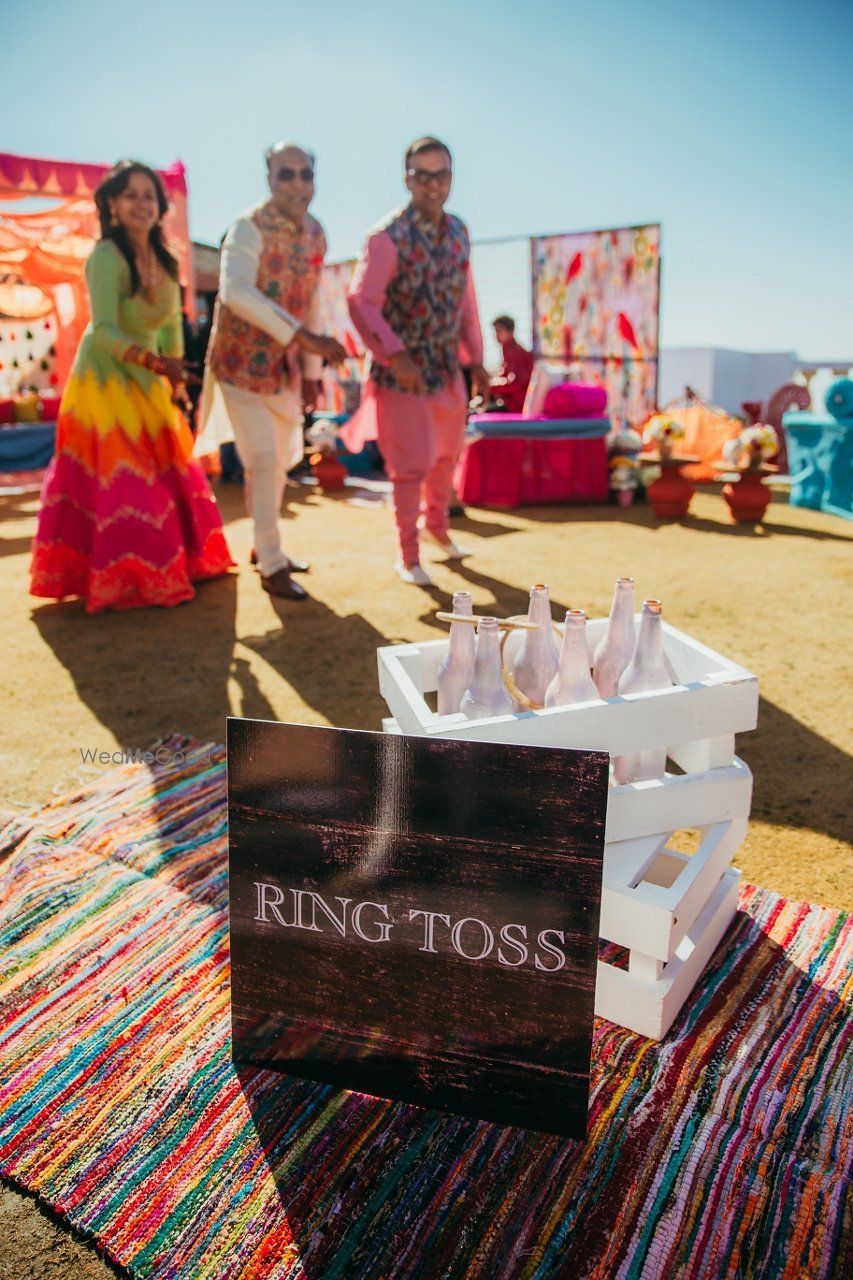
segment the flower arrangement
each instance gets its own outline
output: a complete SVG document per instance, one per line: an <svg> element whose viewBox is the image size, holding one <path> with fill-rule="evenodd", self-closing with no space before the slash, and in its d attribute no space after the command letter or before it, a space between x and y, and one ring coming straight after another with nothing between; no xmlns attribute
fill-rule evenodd
<svg viewBox="0 0 853 1280"><path fill-rule="evenodd" d="M723 448L723 458L730 465L743 468L758 467L778 452L779 444L777 432L771 425L758 423L743 429L737 437L726 442Z"/></svg>
<svg viewBox="0 0 853 1280"><path fill-rule="evenodd" d="M676 419L664 414L657 414L652 417L646 425L643 431L643 444L648 445L657 445L662 456L666 456L671 452L673 444L684 437L685 431L683 425Z"/></svg>

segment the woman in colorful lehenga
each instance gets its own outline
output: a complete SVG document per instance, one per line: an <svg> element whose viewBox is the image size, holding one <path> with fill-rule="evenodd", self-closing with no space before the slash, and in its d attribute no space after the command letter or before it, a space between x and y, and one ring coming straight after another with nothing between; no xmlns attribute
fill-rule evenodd
<svg viewBox="0 0 853 1280"><path fill-rule="evenodd" d="M164 238L161 221L169 206L158 174L140 163L125 160L116 165L95 193L102 234L85 267L93 317L84 335L60 404L55 453L45 476L31 568L31 594L52 598L83 596L88 613L153 605L173 606L194 597L192 582L225 574L232 564L216 503L200 464L192 458L193 438L181 408L185 400L181 302L177 263Z"/></svg>

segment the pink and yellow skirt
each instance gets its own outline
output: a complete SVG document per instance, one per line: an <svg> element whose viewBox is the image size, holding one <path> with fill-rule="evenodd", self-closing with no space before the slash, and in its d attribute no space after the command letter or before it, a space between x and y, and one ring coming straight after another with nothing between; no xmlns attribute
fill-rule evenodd
<svg viewBox="0 0 853 1280"><path fill-rule="evenodd" d="M233 565L213 494L200 464L192 458L193 437L183 416L171 400L167 382L155 377L146 391L135 381L111 373L103 383L93 369L72 376L63 394L57 425L56 450L45 476L31 566L31 594L46 598L83 597L87 612L176 605L194 597L193 582L223 575Z"/></svg>

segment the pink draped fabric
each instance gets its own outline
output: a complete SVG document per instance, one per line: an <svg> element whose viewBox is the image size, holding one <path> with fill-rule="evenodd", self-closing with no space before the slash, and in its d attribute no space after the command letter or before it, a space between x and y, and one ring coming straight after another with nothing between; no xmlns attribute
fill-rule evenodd
<svg viewBox="0 0 853 1280"><path fill-rule="evenodd" d="M460 459L455 478L455 487L461 501L469 505L512 507L555 502L604 502L608 492L607 453L606 440L602 438L550 439L482 439L468 442Z"/></svg>

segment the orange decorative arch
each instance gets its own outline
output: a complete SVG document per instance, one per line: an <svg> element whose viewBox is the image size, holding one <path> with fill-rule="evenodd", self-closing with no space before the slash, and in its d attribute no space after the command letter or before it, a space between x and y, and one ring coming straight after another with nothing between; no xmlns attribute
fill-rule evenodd
<svg viewBox="0 0 853 1280"><path fill-rule="evenodd" d="M65 382L89 313L83 268L98 235L98 220L92 195L111 166L26 157L0 152L0 204L33 197L56 198L56 206L32 213L0 208L0 312L23 319L53 313L56 317L56 373L60 387ZM160 172L171 205L166 220L166 233L178 256L181 282L186 288L186 304L191 319L195 319L195 297L191 241L189 237L186 172L180 160Z"/></svg>

